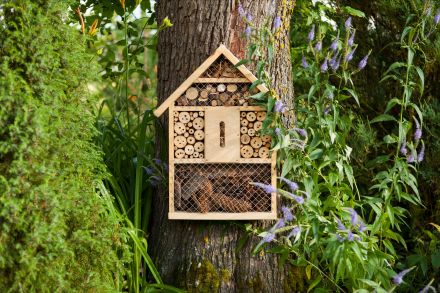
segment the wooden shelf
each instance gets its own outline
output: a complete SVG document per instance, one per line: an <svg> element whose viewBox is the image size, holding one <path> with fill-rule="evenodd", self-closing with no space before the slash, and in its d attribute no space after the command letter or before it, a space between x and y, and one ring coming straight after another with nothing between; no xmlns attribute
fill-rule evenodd
<svg viewBox="0 0 440 293"><path fill-rule="evenodd" d="M277 215L275 210L275 212L254 212L234 213L230 213L210 212L205 214L196 212L192 213L188 212L171 212L167 215L169 219L178 219L185 220L183 219L200 220L270 220L277 219Z"/></svg>
<svg viewBox="0 0 440 293"><path fill-rule="evenodd" d="M225 108L239 108L240 111L265 111L267 110L260 106L215 106L217 107L209 106L174 106L173 109L175 111L204 111L207 109L211 109L216 108L220 109Z"/></svg>
<svg viewBox="0 0 440 293"><path fill-rule="evenodd" d="M193 82L196 83L252 83L249 79L245 78L198 78Z"/></svg>
<svg viewBox="0 0 440 293"><path fill-rule="evenodd" d="M199 164L204 163L209 164L207 163L220 164L271 164L272 160L269 158L248 158L250 159L242 158L238 159L234 161L230 161L218 162L219 161L213 162L207 162L205 158L199 159L201 158L182 159L178 159L174 158L174 163L177 164Z"/></svg>

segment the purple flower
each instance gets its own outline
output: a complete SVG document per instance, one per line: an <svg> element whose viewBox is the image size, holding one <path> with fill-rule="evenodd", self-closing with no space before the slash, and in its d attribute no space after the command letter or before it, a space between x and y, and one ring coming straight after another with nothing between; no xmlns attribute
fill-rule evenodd
<svg viewBox="0 0 440 293"><path fill-rule="evenodd" d="M279 177L280 180L284 182L288 185L292 192L294 192L299 188L298 184L283 177Z"/></svg>
<svg viewBox="0 0 440 293"><path fill-rule="evenodd" d="M336 222L338 222L338 229L342 231L346 231L347 229L338 217L336 217Z"/></svg>
<svg viewBox="0 0 440 293"><path fill-rule="evenodd" d="M330 100L333 100L334 96L333 92L331 91L330 90L327 94L327 98Z"/></svg>
<svg viewBox="0 0 440 293"><path fill-rule="evenodd" d="M345 27L347 30L351 28L352 24L352 17L350 16L345 22Z"/></svg>
<svg viewBox="0 0 440 293"><path fill-rule="evenodd" d="M404 139L401 146L400 151L400 152L402 155L406 155L407 153L407 144L406 139Z"/></svg>
<svg viewBox="0 0 440 293"><path fill-rule="evenodd" d="M264 190L265 192L270 193L275 193L277 192L277 188L271 185L257 182L252 182L251 184Z"/></svg>
<svg viewBox="0 0 440 293"><path fill-rule="evenodd" d="M365 223L362 221L360 221L359 226L359 230L360 232L364 232L366 229Z"/></svg>
<svg viewBox="0 0 440 293"><path fill-rule="evenodd" d="M409 163L413 163L415 160L413 153L411 153L407 158L407 162Z"/></svg>
<svg viewBox="0 0 440 293"><path fill-rule="evenodd" d="M275 127L275 132L278 136L281 132L281 129L277 127L276 129Z"/></svg>
<svg viewBox="0 0 440 293"><path fill-rule="evenodd" d="M417 141L421 139L422 135L422 130L418 121L414 118L416 125L416 129L414 133L414 139Z"/></svg>
<svg viewBox="0 0 440 293"><path fill-rule="evenodd" d="M294 128L295 131L303 137L307 137L307 131L305 129L299 128Z"/></svg>
<svg viewBox="0 0 440 293"><path fill-rule="evenodd" d="M358 223L358 215L356 211L352 208L349 208L350 216L352 226L356 226Z"/></svg>
<svg viewBox="0 0 440 293"><path fill-rule="evenodd" d="M331 109L331 106L330 105L328 106L324 109L324 115L328 115Z"/></svg>
<svg viewBox="0 0 440 293"><path fill-rule="evenodd" d="M153 175L155 170L154 169L154 168L150 166L146 167L145 166L143 167L147 175Z"/></svg>
<svg viewBox="0 0 440 293"><path fill-rule="evenodd" d="M418 155L417 161L420 162L422 162L424 160L425 150L425 146L423 142L422 143L422 147Z"/></svg>
<svg viewBox="0 0 440 293"><path fill-rule="evenodd" d="M275 103L274 110L276 112L283 112L284 108L284 105L282 101L281 100L277 100Z"/></svg>
<svg viewBox="0 0 440 293"><path fill-rule="evenodd" d="M335 53L338 49L339 35L339 34L338 32L338 35L332 43L330 47Z"/></svg>
<svg viewBox="0 0 440 293"><path fill-rule="evenodd" d="M243 17L244 17L246 13L243 8L241 4L241 2L238 6L238 14Z"/></svg>
<svg viewBox="0 0 440 293"><path fill-rule="evenodd" d="M294 217L291 211L288 207L284 206L282 207L283 217L285 221L291 221L295 218Z"/></svg>
<svg viewBox="0 0 440 293"><path fill-rule="evenodd" d="M246 37L250 37L252 30L250 26L247 26L245 30L245 33Z"/></svg>
<svg viewBox="0 0 440 293"><path fill-rule="evenodd" d="M369 55L366 55L360 62L358 66L359 70L361 70L365 68L366 67Z"/></svg>
<svg viewBox="0 0 440 293"><path fill-rule="evenodd" d="M349 52L346 57L345 60L348 62L352 60L355 52L357 48L355 48Z"/></svg>
<svg viewBox="0 0 440 293"><path fill-rule="evenodd" d="M354 42L355 35L356 31L354 30L350 37L348 41L348 46L351 46L349 47L353 46Z"/></svg>
<svg viewBox="0 0 440 293"><path fill-rule="evenodd" d="M272 242L275 238L275 234L268 232L264 237L262 241L262 243L268 243Z"/></svg>
<svg viewBox="0 0 440 293"><path fill-rule="evenodd" d="M302 64L303 68L308 68L309 66L304 55L302 55Z"/></svg>
<svg viewBox="0 0 440 293"><path fill-rule="evenodd" d="M349 231L347 235L347 240L351 242L352 241L354 241L354 233L353 235L352 231Z"/></svg>
<svg viewBox="0 0 440 293"><path fill-rule="evenodd" d="M333 67L337 61L338 55L336 52L335 54L329 61L329 63L330 67L334 68Z"/></svg>
<svg viewBox="0 0 440 293"><path fill-rule="evenodd" d="M342 231L346 231L347 229L343 224L339 218L337 217L336 216L337 224L337 228Z"/></svg>
<svg viewBox="0 0 440 293"><path fill-rule="evenodd" d="M402 271L396 275L392 278L392 282L396 285L398 285L402 284L403 280L403 277L413 269L414 267L407 269Z"/></svg>
<svg viewBox="0 0 440 293"><path fill-rule="evenodd" d="M328 69L328 61L326 57L320 68L321 72L326 72Z"/></svg>
<svg viewBox="0 0 440 293"><path fill-rule="evenodd" d="M274 25L274 29L277 29L281 27L281 18L280 16L276 16L274 20L274 24L272 25Z"/></svg>
<svg viewBox="0 0 440 293"><path fill-rule="evenodd" d="M292 236L295 237L301 232L301 228L299 226L295 226L297 227L294 227L288 235L287 238L291 238Z"/></svg>
<svg viewBox="0 0 440 293"><path fill-rule="evenodd" d="M304 198L302 196L298 196L294 194L287 192L288 196L292 198L294 200L299 204L303 204L304 202Z"/></svg>
<svg viewBox="0 0 440 293"><path fill-rule="evenodd" d="M251 22L253 19L252 15L249 13L248 13L246 17L247 21Z"/></svg>
<svg viewBox="0 0 440 293"><path fill-rule="evenodd" d="M337 71L340 65L340 61L341 57L340 57L337 59L336 60L337 56L334 56L334 62L333 60L332 62L333 58L330 63L330 67L331 67L333 71Z"/></svg>
<svg viewBox="0 0 440 293"><path fill-rule="evenodd" d="M280 219L275 226L275 229L279 229L284 227L285 225L285 221L284 219Z"/></svg>
<svg viewBox="0 0 440 293"><path fill-rule="evenodd" d="M338 233L336 233L336 237L338 241L342 243L342 242L346 239Z"/></svg>
<svg viewBox="0 0 440 293"><path fill-rule="evenodd" d="M438 25L438 24L440 21L440 9L438 9L436 14L434 18L434 24L437 25Z"/></svg>
<svg viewBox="0 0 440 293"><path fill-rule="evenodd" d="M314 40L315 36L315 25L312 25L312 27L308 35L308 39L310 42Z"/></svg>
<svg viewBox="0 0 440 293"><path fill-rule="evenodd" d="M322 49L322 42L320 41L318 41L315 46L314 49L318 52L320 52Z"/></svg>

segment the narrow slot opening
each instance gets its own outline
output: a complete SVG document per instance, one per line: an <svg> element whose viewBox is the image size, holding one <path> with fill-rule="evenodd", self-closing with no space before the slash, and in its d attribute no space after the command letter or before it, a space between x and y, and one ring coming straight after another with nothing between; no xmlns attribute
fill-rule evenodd
<svg viewBox="0 0 440 293"><path fill-rule="evenodd" d="M220 147L225 147L225 124L222 120L219 124L220 128Z"/></svg>

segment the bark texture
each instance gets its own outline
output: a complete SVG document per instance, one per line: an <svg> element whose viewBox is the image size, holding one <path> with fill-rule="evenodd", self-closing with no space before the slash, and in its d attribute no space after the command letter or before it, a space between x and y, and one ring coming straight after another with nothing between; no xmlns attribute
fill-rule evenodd
<svg viewBox="0 0 440 293"><path fill-rule="evenodd" d="M152 256L165 282L179 286L193 292L292 292L303 291L302 277L300 272L291 267L279 265L279 258L275 255L262 253L253 257L252 250L260 239L253 237L244 242L245 231L243 222L171 221L167 219L168 207L167 191L157 193L153 206L152 228L149 242ZM159 53L158 78L158 102L162 103L220 44L224 44L239 58L245 57L246 39L242 37L245 27L245 23L238 13L238 3L233 0L175 0L171 1L159 0L157 4L158 23L168 16L174 26L159 33L158 49ZM291 68L288 35L291 11L295 0L254 0L240 1L244 10L252 15L252 21L258 26L269 18L273 21L277 15L282 17L282 26L276 34L276 47L273 64L269 71L273 82L272 87L288 105L292 105L293 93L291 78ZM251 226L266 225L271 223L251 222ZM158 146L158 150L166 150L167 145ZM161 117L163 125L167 125L166 121L167 117ZM167 132L160 132L158 136L165 136ZM286 115L286 124L292 120Z"/></svg>

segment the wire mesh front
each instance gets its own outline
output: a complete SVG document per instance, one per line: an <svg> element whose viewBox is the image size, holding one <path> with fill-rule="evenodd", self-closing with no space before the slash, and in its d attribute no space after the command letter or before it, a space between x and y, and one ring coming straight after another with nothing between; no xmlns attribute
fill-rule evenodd
<svg viewBox="0 0 440 293"><path fill-rule="evenodd" d="M222 56L221 56L203 73L201 77L212 78L240 78L245 76L228 60Z"/></svg>
<svg viewBox="0 0 440 293"><path fill-rule="evenodd" d="M260 189L248 183L253 182L259 182L267 184L271 184L271 164L175 164L174 197L174 205L175 211L199 213L217 212L228 213L259 212L271 212L272 205L271 198L271 194L266 193Z"/></svg>
<svg viewBox="0 0 440 293"><path fill-rule="evenodd" d="M227 84L219 83L194 83L191 87L176 100L175 105L178 106L247 106L255 104L253 99L248 98L259 91L255 89L249 91L250 83L225 83Z"/></svg>

